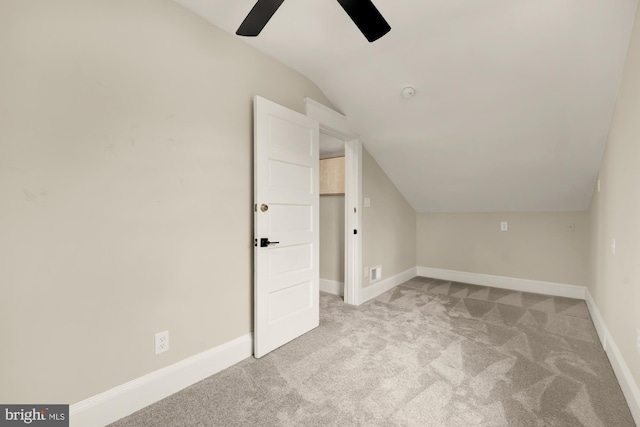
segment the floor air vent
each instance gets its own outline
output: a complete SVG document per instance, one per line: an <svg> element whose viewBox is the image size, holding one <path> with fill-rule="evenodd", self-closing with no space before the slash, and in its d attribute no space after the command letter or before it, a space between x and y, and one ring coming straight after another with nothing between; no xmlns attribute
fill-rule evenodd
<svg viewBox="0 0 640 427"><path fill-rule="evenodd" d="M382 267L380 266L375 266L377 267L372 267L370 271L370 281L371 283L379 280L382 278Z"/></svg>

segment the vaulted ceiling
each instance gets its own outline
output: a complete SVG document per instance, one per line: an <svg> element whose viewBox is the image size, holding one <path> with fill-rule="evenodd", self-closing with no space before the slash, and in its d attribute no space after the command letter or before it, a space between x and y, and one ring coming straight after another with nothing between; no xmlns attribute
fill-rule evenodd
<svg viewBox="0 0 640 427"><path fill-rule="evenodd" d="M367 149L417 212L559 211L588 210L610 124L625 61L637 0L373 0L393 29L376 42L369 44L335 0L286 0L257 38L238 38L295 69L314 81L338 110L346 115L352 129L361 137ZM175 0L233 35L256 0ZM409 84L417 90L412 99L402 98L401 89Z"/></svg>

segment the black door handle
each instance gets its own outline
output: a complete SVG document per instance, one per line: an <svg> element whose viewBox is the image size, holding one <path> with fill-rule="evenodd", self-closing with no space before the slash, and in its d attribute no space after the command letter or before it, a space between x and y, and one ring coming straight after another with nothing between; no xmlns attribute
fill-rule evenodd
<svg viewBox="0 0 640 427"><path fill-rule="evenodd" d="M277 244L281 242L272 242L267 238L261 238L260 241L260 247L267 247L271 244Z"/></svg>

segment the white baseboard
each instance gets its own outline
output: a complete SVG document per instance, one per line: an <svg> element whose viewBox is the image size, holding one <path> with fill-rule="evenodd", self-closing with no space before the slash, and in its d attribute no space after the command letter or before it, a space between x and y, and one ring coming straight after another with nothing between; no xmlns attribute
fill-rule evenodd
<svg viewBox="0 0 640 427"><path fill-rule="evenodd" d="M409 269L392 277L391 277L377 281L369 286L361 289L360 299L360 303L364 303L405 282L416 276L416 266Z"/></svg>
<svg viewBox="0 0 640 427"><path fill-rule="evenodd" d="M636 425L640 425L640 390L631 372L601 315L590 292L586 290L586 302L592 319L598 335L604 349L607 354L615 374L628 404Z"/></svg>
<svg viewBox="0 0 640 427"><path fill-rule="evenodd" d="M417 276L453 281L518 291L544 294L549 295L580 299L584 300L586 288L581 286L508 277L458 271L426 267L417 267Z"/></svg>
<svg viewBox="0 0 640 427"><path fill-rule="evenodd" d="M319 285L320 291L326 292L335 295L344 296L344 283L326 279L319 279Z"/></svg>
<svg viewBox="0 0 640 427"><path fill-rule="evenodd" d="M236 339L124 384L70 406L70 427L102 427L137 411L231 366L252 355L252 334L247 334Z"/></svg>

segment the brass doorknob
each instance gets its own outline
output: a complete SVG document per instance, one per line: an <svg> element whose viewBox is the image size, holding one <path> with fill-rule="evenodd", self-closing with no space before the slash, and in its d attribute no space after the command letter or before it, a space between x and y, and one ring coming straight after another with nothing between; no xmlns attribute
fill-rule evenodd
<svg viewBox="0 0 640 427"><path fill-rule="evenodd" d="M262 212L266 212L269 208L268 205L264 204L261 204L260 208Z"/></svg>

